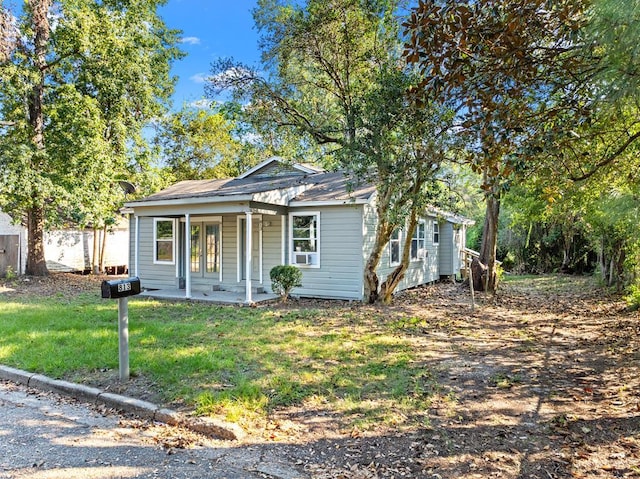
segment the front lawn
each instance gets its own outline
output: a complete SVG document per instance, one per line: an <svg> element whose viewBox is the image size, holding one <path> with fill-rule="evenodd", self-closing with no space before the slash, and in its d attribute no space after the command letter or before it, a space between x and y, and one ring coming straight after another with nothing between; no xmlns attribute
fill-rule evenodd
<svg viewBox="0 0 640 479"><path fill-rule="evenodd" d="M401 293L391 306L306 301L285 306L241 308L135 299L130 301L131 360L132 380L122 386L117 379L117 302L99 299L99 279L68 276L0 284L0 363L85 383L164 404L234 420L249 432L249 443L284 441L278 452L316 478L357 478L440 477L444 479L573 477L640 477L640 316L610 291L599 288L594 278L559 275L505 278L496 296L476 294L477 307L471 312L469 290L461 284L443 283ZM261 454L274 454L276 449L264 449Z"/></svg>
<svg viewBox="0 0 640 479"><path fill-rule="evenodd" d="M397 320L373 308L352 307L341 302L252 308L131 298L129 302L130 331L130 362L132 381L150 390L144 394L165 404L223 417L247 425L261 421L278 408L291 406L321 407L346 415L348 427L366 428L379 423L395 426L424 424L431 398L438 388L433 376L420 361L412 339L398 333ZM95 292L85 290L75 295L68 291L46 294L0 294L0 363L54 377L103 386L118 376L117 301L99 299L98 284ZM29 285L17 283L16 289L28 289Z"/></svg>

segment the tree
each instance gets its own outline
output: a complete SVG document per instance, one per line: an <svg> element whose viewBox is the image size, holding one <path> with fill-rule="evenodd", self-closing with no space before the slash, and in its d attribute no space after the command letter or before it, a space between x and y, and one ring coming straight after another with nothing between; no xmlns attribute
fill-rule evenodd
<svg viewBox="0 0 640 479"><path fill-rule="evenodd" d="M241 148L240 143L232 137L234 125L220 112L182 107L183 109L166 117L160 126L156 139L163 152L163 160L177 181L190 179L221 178L237 176L243 170L239 155Z"/></svg>
<svg viewBox="0 0 640 479"><path fill-rule="evenodd" d="M444 156L448 128L446 111L433 103L426 103L423 108L415 108L407 100L406 92L414 77L401 61L395 1L362 2L355 0L308 1L303 3L261 0L254 16L262 37L261 42L263 67L261 71L230 61L223 61L214 65L208 91L212 97L224 89L232 89L238 99L247 103L246 115L261 130L293 135L300 151L311 147L323 154L329 167L339 167L354 175L354 181L372 181L377 189L376 211L378 220L375 240L364 270L365 297L372 303L381 296L387 302L405 271L408 257L381 287L376 271L383 251L394 229L407 223L407 235L410 239L419 214L433 193L434 173Z"/></svg>
<svg viewBox="0 0 640 479"><path fill-rule="evenodd" d="M28 232L27 274L42 275L47 273L43 244L45 226L69 222L97 227L114 214L113 194L120 180L142 173L139 155L145 144L142 129L149 119L163 112L174 82L169 77L170 62L180 54L175 48L176 32L167 30L155 11L163 0L140 2L125 0L92 1L88 0L29 0L21 11L13 11L1 6L0 79L3 87L0 96L2 127L0 137L2 173L0 195L0 203L18 221L26 216Z"/></svg>
<svg viewBox="0 0 640 479"><path fill-rule="evenodd" d="M605 87L602 92L609 99L617 100L623 98L638 98L640 94L640 53L638 49L638 43L640 39L640 0L593 0L590 15L590 21L586 28L587 39L599 49L602 58L599 76Z"/></svg>
<svg viewBox="0 0 640 479"><path fill-rule="evenodd" d="M559 134L556 120L561 111L567 124L570 116L583 118L582 94L594 69L588 61L578 35L586 20L583 2L571 0L523 0L452 1L425 0L413 9L405 26L409 35L404 54L408 62L418 65L424 77L414 92L420 98L438 98L442 101L450 101L457 112L460 123L460 135L466 139L469 164L482 175L486 206L480 260L488 266L487 289L495 290L497 278L495 269L498 223L502 195L516 174L529 167L534 158L527 146L529 142L537 142L542 133Z"/></svg>

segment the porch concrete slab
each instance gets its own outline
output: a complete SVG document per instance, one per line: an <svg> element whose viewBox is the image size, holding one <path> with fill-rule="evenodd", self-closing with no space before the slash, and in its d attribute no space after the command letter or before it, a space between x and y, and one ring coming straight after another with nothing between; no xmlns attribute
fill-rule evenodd
<svg viewBox="0 0 640 479"><path fill-rule="evenodd" d="M208 292L196 291L192 291L190 301L197 301L208 302L216 304L223 304L246 305L246 298L244 293L225 291L214 291ZM139 296L149 297L159 299L182 300L187 300L184 290L158 289L160 290L148 290L141 292ZM270 293L255 293L251 295L253 303L260 303L273 300L278 299L278 295Z"/></svg>

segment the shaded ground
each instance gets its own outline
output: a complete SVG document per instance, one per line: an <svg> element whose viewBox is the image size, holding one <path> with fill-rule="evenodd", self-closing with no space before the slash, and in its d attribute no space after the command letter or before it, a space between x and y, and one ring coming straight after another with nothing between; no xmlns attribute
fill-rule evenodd
<svg viewBox="0 0 640 479"><path fill-rule="evenodd" d="M424 384L413 385L411 393L433 396L428 423L412 429L394 429L386 425L361 431L342 422L340 415L315 403L276 412L263 430L253 431L248 443L277 446L278 454L285 454L305 476L316 478L395 478L404 477L447 478L591 478L640 477L640 315L627 311L621 300L593 287L587 278L543 278L506 284L496 299L480 298L475 312L471 312L467 292L461 285L441 284L403 293L392 307L376 307L332 303L302 302L287 307L321 306L335 309L337 319L348 309L350 313L384 313L390 330L412 340L424 366ZM54 280L35 280L17 285L11 295L58 294L65 289L95 289L85 278L66 275ZM143 378L129 386L129 394L141 394L145 387Z"/></svg>

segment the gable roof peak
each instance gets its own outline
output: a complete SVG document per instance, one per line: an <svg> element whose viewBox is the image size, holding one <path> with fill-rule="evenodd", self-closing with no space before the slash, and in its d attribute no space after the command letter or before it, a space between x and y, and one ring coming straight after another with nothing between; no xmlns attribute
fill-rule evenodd
<svg viewBox="0 0 640 479"><path fill-rule="evenodd" d="M317 167L307 163L302 164L298 163L292 163L287 161L283 158L278 156L273 156L255 166L237 177L237 179L244 179L253 176L258 176L261 172L280 167L284 170L288 170L289 173L296 173L300 175L313 174L324 172L322 168Z"/></svg>

